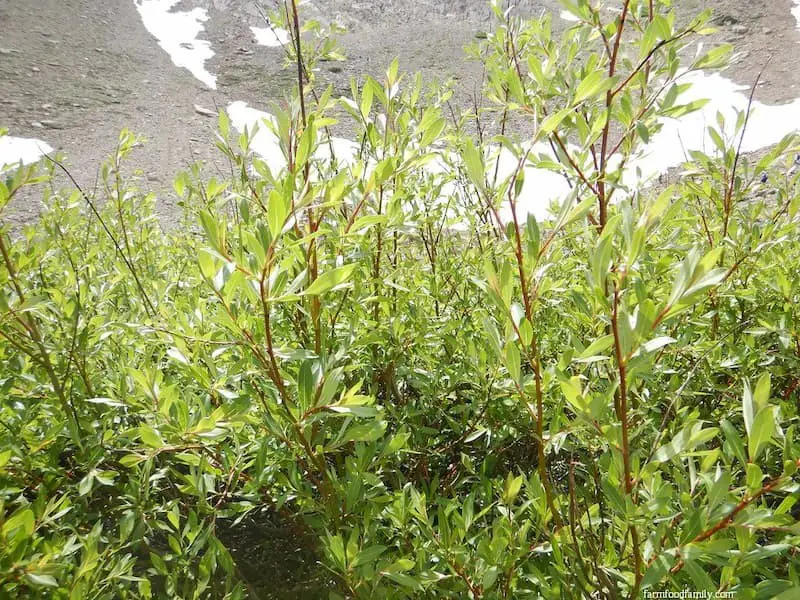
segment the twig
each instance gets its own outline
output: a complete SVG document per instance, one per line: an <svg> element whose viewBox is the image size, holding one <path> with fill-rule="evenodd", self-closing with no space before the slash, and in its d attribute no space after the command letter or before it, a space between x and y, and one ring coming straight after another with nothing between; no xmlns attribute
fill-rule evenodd
<svg viewBox="0 0 800 600"><path fill-rule="evenodd" d="M149 298L139 278L134 266L123 251L118 241L105 222L94 203L84 191L72 175L61 162L47 154L43 155L63 171L81 195L112 242L123 261L131 273L144 302L148 316L153 317L157 314L155 307Z"/></svg>

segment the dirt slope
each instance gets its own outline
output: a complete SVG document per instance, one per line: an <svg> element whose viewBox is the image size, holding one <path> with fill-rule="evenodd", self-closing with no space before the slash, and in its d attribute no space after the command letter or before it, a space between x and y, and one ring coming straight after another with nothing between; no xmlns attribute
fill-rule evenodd
<svg viewBox="0 0 800 600"><path fill-rule="evenodd" d="M127 127L150 140L145 149L138 150L129 168L140 168L160 195L160 210L168 223L176 213L170 192L172 175L195 160L207 160L209 169L223 168L212 145L214 120L196 113L193 106L222 107L237 99L259 107L284 98L291 78L281 69L284 58L281 49L257 46L248 27L264 25L251 0L183 0L175 9L206 8L210 14L203 37L210 40L216 55L206 66L218 76L218 90L210 90L184 69L177 68L143 25L133 0L38 0L34 3L21 0L0 0L0 126L7 127L12 135L41 138L68 155L68 162L80 184L93 188L99 163L113 151L120 128ZM303 5L306 16L346 26L348 32L340 38L349 58L323 75L344 93L351 77L367 73L379 75L396 55L405 71L421 70L429 81L456 75L461 96L470 96L480 83L481 67L466 60L462 48L491 26L490 12L485 0L374 0L370 1L314 0ZM686 14L708 6L714 8L720 33L715 40L733 41L742 54L728 75L748 85L771 56L758 97L763 101L782 102L800 96L800 79L794 59L800 56L800 36L790 12L790 0L753 3L747 0L680 0ZM516 10L526 14L559 9L556 0L520 0ZM38 211L38 200L22 197L13 209L21 222L33 221ZM277 0L263 2L268 10Z"/></svg>

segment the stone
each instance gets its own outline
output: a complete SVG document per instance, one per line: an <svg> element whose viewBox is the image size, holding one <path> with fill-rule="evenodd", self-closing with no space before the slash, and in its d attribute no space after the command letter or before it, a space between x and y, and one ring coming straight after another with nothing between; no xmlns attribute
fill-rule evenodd
<svg viewBox="0 0 800 600"><path fill-rule="evenodd" d="M208 109L199 105L195 104L194 109L197 114L208 117L213 117L217 115L215 111Z"/></svg>
<svg viewBox="0 0 800 600"><path fill-rule="evenodd" d="M743 35L747 33L748 31L748 27L744 25L740 24L735 24L731 29L733 33L739 35Z"/></svg>

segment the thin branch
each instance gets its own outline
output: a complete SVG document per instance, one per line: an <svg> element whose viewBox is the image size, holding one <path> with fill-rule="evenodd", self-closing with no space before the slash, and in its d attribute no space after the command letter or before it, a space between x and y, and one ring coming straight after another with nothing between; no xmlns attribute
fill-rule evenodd
<svg viewBox="0 0 800 600"><path fill-rule="evenodd" d="M88 205L109 238L112 242L123 261L131 273L144 302L148 316L153 317L157 314L155 307L151 301L138 275L135 267L122 249L118 241L105 222L94 203L84 191L64 165L61 162L47 154L43 155L63 171L72 183Z"/></svg>

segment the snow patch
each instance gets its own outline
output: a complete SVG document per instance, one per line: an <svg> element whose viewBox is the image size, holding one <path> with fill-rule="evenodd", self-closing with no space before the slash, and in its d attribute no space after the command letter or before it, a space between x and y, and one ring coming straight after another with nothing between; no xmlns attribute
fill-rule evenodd
<svg viewBox="0 0 800 600"><path fill-rule="evenodd" d="M230 104L227 109L227 113L235 129L241 133L248 131L250 135L250 149L260 156L272 171L276 171L285 166L286 162L277 137L270 128L276 124L275 118L269 113L252 108L246 102L237 101ZM255 129L256 133L252 134Z"/></svg>
<svg viewBox="0 0 800 600"><path fill-rule="evenodd" d="M708 103L699 111L678 119L664 120L662 129L642 151L626 172L626 183L635 184L637 179L634 174L637 167L641 170L641 178L646 180L682 163L689 158L689 150L697 150L709 153L715 152L715 146L708 132L709 126L718 129L717 112L723 116L725 124L721 134L729 143L738 144L739 138L735 131L737 111L747 111L750 87L737 84L717 73L691 72L680 80L692 84L688 91L680 96L679 103L685 103L702 99L709 99ZM769 105L756 101L752 104L750 117L741 147L743 152L752 152L777 144L785 135L800 130L800 98L790 103L778 105Z"/></svg>
<svg viewBox="0 0 800 600"><path fill-rule="evenodd" d="M721 133L728 144L740 144L735 129L738 111L746 111L749 103L749 87L737 84L717 73L689 72L680 78L680 83L692 83L691 87L678 99L681 104L703 99L709 100L702 109L678 119L663 119L660 131L635 154L623 173L623 183L628 186L643 185L670 169L679 166L689 159L689 152L695 150L713 154L716 150L708 131L710 126L718 130L717 113L722 115L724 123ZM756 101L752 103L748 125L741 143L742 152L753 152L776 144L786 135L800 130L800 98L790 103L771 105ZM524 180L518 203L519 214L533 213L539 220L553 217L550 206L564 201L569 197L571 183L560 173L527 165L523 168ZM285 167L285 160L277 138L263 121L274 122L274 118L267 113L253 109L243 102L235 102L227 108L233 124L238 131L251 130L256 123L262 123L251 144L252 150L263 157L273 171ZM492 176L497 165L497 184L512 175L518 166L518 159L507 149L503 148L487 157L487 169ZM351 161L359 148L352 140L333 138L337 158ZM250 28L261 45L275 45L279 35L267 28ZM549 144L539 143L531 147L531 153L555 158ZM800 30L800 0L793 0L792 13ZM426 167L432 174L448 168L440 161ZM320 159L329 155L328 146L322 145L317 155ZM575 22L577 17L563 10L560 18ZM505 204L500 217L511 218ZM454 187L449 183L443 193L453 193Z"/></svg>
<svg viewBox="0 0 800 600"><path fill-rule="evenodd" d="M167 52L176 66L187 69L199 80L212 89L216 89L216 76L211 74L205 67L205 62L215 55L209 41L197 39L204 29L203 23L209 19L206 9L195 8L190 11L171 11L181 0L135 0L137 9L147 30L157 39L161 48Z"/></svg>
<svg viewBox="0 0 800 600"><path fill-rule="evenodd" d="M30 164L36 162L45 154L53 152L53 148L43 141L35 138L23 138L8 136L2 136L0 139L0 172L5 167L18 165L20 162L24 165Z"/></svg>
<svg viewBox="0 0 800 600"><path fill-rule="evenodd" d="M270 127L276 124L275 118L269 113L252 108L246 103L239 100L228 105L227 112L232 124L236 130L243 133L246 129L251 135L250 149L261 157L272 172L277 172L286 167L286 160L278 138ZM352 140L332 136L329 143L321 143L314 154L315 158L321 160L329 160L331 156L331 146L336 157L340 164L350 164L354 159L359 149L359 145ZM251 133L256 130L255 136Z"/></svg>
<svg viewBox="0 0 800 600"><path fill-rule="evenodd" d="M656 177L690 159L689 151L701 151L712 155L717 151L708 130L712 127L718 130L717 112L724 117L724 126L720 132L729 145L738 146L740 133L736 134L737 111L747 111L750 87L737 84L717 73L691 72L681 78L680 83L691 83L692 87L679 97L678 103L683 104L702 99L710 100L702 109L678 119L663 119L661 130L637 152L623 172L623 184L632 187L646 185ZM748 153L775 145L786 135L800 130L800 98L790 103L779 105L771 105L753 101L749 121L741 146L743 152ZM552 171L525 166L524 181L519 200L519 211L525 213L532 213L539 219L549 218L551 201L562 202L569 195L570 185L563 175ZM498 184L511 175L517 167L517 158L503 148L499 155ZM555 160L549 145L540 143L532 147L531 154L543 154ZM495 162L487 161L492 174ZM570 148L572 155L578 149Z"/></svg>
<svg viewBox="0 0 800 600"><path fill-rule="evenodd" d="M623 173L623 183L631 187L646 184L659 175L684 163L693 149L714 154L715 146L708 132L709 127L718 128L717 112L725 118L722 136L735 145L739 145L735 130L737 111L747 111L749 89L715 73L690 72L679 80L693 86L678 99L681 104L702 99L710 99L702 109L678 119L665 119L659 132L633 157ZM751 152L777 144L785 135L800 130L800 99L787 104L773 106L753 101L749 122L742 144L742 152ZM518 201L519 214L533 213L540 220L551 218L553 214L550 208L553 203L559 204L569 197L572 185L562 173L525 164L523 186ZM228 113L235 128L242 133L246 129L252 132L256 123L260 127L251 142L251 149L263 158L273 172L285 167L286 161L277 138L266 123L275 123L274 117L268 113L251 108L245 102L234 102L228 108ZM517 168L518 160L509 150L503 148L486 156L488 175L493 176L497 165L497 185L512 175ZM336 158L345 163L353 161L359 146L352 140L332 138ZM555 157L548 143L536 143L530 150L531 155L543 155L555 161ZM329 144L321 144L315 155L318 159L330 158ZM435 162L426 166L430 173L440 172L447 167ZM507 207L504 203L500 216L510 218ZM442 193L451 193L454 188L448 185ZM570 147L573 155L579 149Z"/></svg>
<svg viewBox="0 0 800 600"><path fill-rule="evenodd" d="M559 15L562 20L570 22L577 22L581 20L575 15L566 10L562 10Z"/></svg>
<svg viewBox="0 0 800 600"><path fill-rule="evenodd" d="M273 27L251 27L250 28L255 38L257 44L268 47L279 47L288 44L290 40L290 36L288 31L284 29Z"/></svg>

